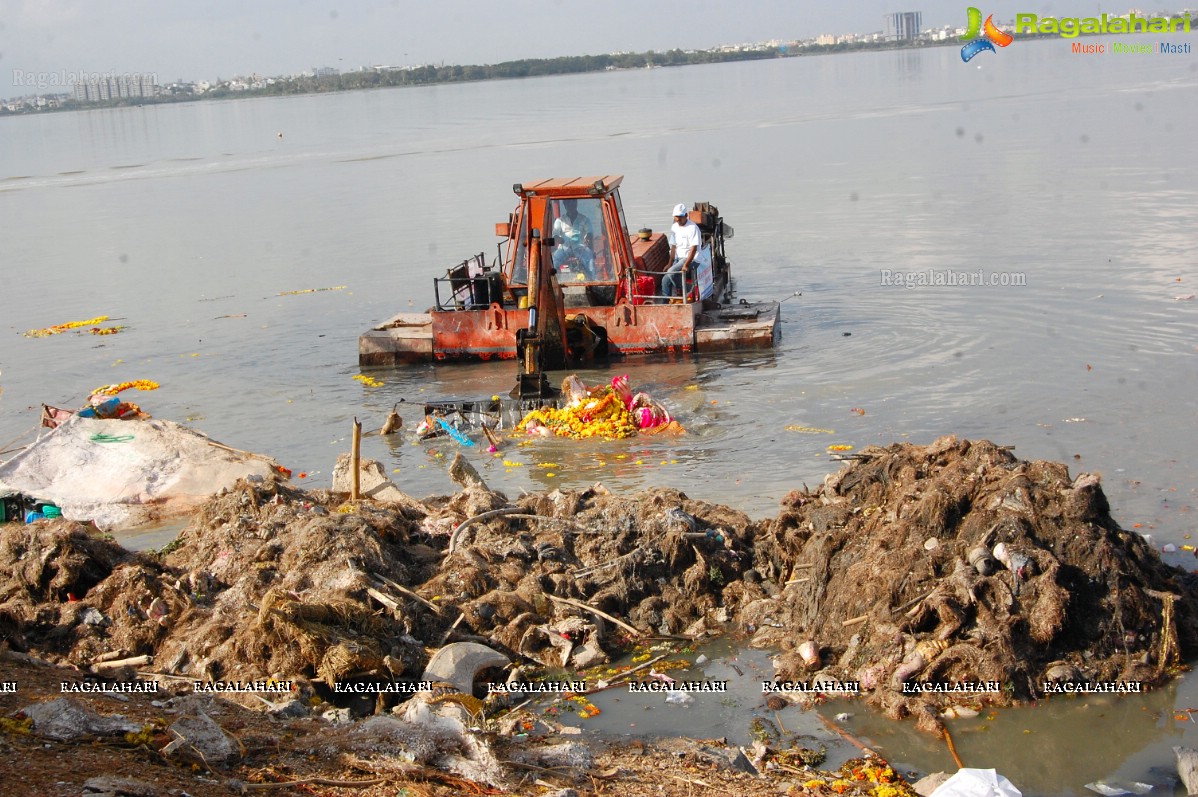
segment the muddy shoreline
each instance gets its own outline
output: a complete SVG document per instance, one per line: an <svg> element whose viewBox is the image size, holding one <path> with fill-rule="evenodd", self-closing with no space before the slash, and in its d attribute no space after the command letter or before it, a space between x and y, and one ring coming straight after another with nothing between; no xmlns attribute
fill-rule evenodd
<svg viewBox="0 0 1198 797"><path fill-rule="evenodd" d="M761 738L752 750L686 741L595 750L537 717L512 714L513 701L486 695L484 682L542 682L564 673L597 684L623 677L610 661L648 641L689 646L732 631L777 652L773 692L763 685L762 701L809 704L846 689L895 719L911 718L927 733L943 734L945 717L1043 698L1057 689L1102 685L1152 687L1171 677L1198 645L1198 610L1192 575L1164 564L1141 537L1112 521L1099 478L1047 462L1023 462L993 443L944 438L928 446L868 447L817 489L792 491L777 516L760 521L668 488L615 496L601 486L509 497L491 490L464 460L450 469L461 491L421 501L405 495L374 469L357 503L334 491L305 492L271 479L246 480L201 506L179 538L160 554L131 554L83 525L61 520L0 527L0 637L20 693L0 695L7 747L54 767L42 750L77 752L96 737L47 742L19 710L54 697L62 681L157 683L161 693L126 698L69 695L107 714L134 712L142 729L114 746L164 779L187 776L228 794L229 784L313 776L332 781L385 779L362 790L409 784L417 793L462 793L462 782L533 794L536 779L585 792L684 793L706 787L738 794L818 793L842 780L860 793L906 786L876 781L880 761L857 764L859 778L817 773L800 743ZM350 701L334 691L338 684L419 683L440 650L457 643L484 646L512 666L481 665L466 683ZM223 764L166 749L179 737L167 709L204 716L240 741ZM194 683L287 683L287 694L185 695ZM637 679L668 683L668 658ZM259 747L211 715L233 715ZM326 750L304 746L308 733L333 738ZM513 743L530 755L520 764L504 763ZM62 768L69 782L117 770L77 772Z"/></svg>

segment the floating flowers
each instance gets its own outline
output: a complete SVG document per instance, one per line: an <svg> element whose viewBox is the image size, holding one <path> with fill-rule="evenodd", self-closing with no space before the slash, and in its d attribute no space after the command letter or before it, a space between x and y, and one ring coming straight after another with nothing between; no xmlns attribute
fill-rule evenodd
<svg viewBox="0 0 1198 797"><path fill-rule="evenodd" d="M135 389L145 391L150 391L158 389L160 384L151 380L141 379L103 386L93 390L90 395L103 395L114 396L123 391L129 389Z"/></svg>
<svg viewBox="0 0 1198 797"><path fill-rule="evenodd" d="M559 409L543 408L528 413L516 428L520 431L534 432L545 428L545 433L579 440L592 438L615 439L631 437L637 434L638 430L632 416L618 395L609 391L606 395Z"/></svg>
<svg viewBox="0 0 1198 797"><path fill-rule="evenodd" d="M353 379L362 382L367 387L378 387L383 386L384 383L367 375L360 374L353 376Z"/></svg>
<svg viewBox="0 0 1198 797"><path fill-rule="evenodd" d="M827 450L831 452L836 452L851 451L855 446L844 444L835 444L827 446Z"/></svg>
<svg viewBox="0 0 1198 797"><path fill-rule="evenodd" d="M119 333L126 328L124 325L117 325L115 326L103 328L99 327L94 327L88 330L91 335L110 335Z"/></svg>
<svg viewBox="0 0 1198 797"><path fill-rule="evenodd" d="M41 329L30 330L23 333L27 337L45 337L61 333L68 330L99 325L110 318L106 315L86 320L72 321Z"/></svg>
<svg viewBox="0 0 1198 797"><path fill-rule="evenodd" d="M836 430L798 425L788 425L784 427L786 431L798 432L808 434L834 434Z"/></svg>

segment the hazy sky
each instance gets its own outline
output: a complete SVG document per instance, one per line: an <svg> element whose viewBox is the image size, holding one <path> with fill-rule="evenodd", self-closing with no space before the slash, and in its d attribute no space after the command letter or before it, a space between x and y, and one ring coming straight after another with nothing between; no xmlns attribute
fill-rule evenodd
<svg viewBox="0 0 1198 797"><path fill-rule="evenodd" d="M883 29L883 13L900 10L920 10L925 26L964 25L964 0L860 0L850 3L810 0L688 0L671 4L654 0L468 0L208 0L204 3L155 0L0 0L0 98L34 93L23 83L32 75L68 72L153 72L161 83L253 74L280 75L328 65L344 70L368 64L489 63L522 58L679 48L705 48L721 44L808 37L826 33L866 32ZM1018 10L1063 16L1091 13L1098 7L1094 0L1063 2L1032 0L1020 4Z"/></svg>

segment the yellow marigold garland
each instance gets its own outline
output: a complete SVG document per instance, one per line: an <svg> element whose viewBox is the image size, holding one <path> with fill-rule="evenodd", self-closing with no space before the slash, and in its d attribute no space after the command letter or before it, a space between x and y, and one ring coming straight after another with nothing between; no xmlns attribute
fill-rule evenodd
<svg viewBox="0 0 1198 797"><path fill-rule="evenodd" d="M574 405L558 409L542 408L528 413L517 427L517 431L526 431L534 423L545 426L558 436L581 440L594 438L607 439L629 438L636 435L638 431L633 419L620 398L610 391Z"/></svg>
<svg viewBox="0 0 1198 797"><path fill-rule="evenodd" d="M120 383L103 386L92 391L90 395L105 395L114 396L127 389L134 389L146 391L157 390L160 386L158 383L150 380L140 379Z"/></svg>
<svg viewBox="0 0 1198 797"><path fill-rule="evenodd" d="M72 329L99 325L110 318L106 315L86 320L72 321L41 329L30 330L23 333L27 337L44 337L54 335Z"/></svg>

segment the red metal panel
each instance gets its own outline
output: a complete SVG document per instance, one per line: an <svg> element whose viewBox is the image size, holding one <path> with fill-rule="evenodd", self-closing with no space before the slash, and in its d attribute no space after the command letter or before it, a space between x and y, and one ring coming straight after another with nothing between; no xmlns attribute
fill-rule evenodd
<svg viewBox="0 0 1198 797"><path fill-rule="evenodd" d="M630 236L631 247L637 270L641 271L662 272L669 266L669 246L665 233L653 233L649 239L644 241L640 240L639 236Z"/></svg>
<svg viewBox="0 0 1198 797"><path fill-rule="evenodd" d="M609 346L614 353L622 355L691 352L694 347L695 320L700 308L694 304L660 305L634 305L622 302L612 307L591 307L577 310L596 324L606 328Z"/></svg>
<svg viewBox="0 0 1198 797"><path fill-rule="evenodd" d="M608 192L619 186L623 179L623 175L602 175L598 176L565 178L553 178L530 183L520 184L524 192L543 197L563 197L570 196L581 197L590 195L590 190L596 183L602 181L604 188L604 192Z"/></svg>
<svg viewBox="0 0 1198 797"><path fill-rule="evenodd" d="M516 357L515 331L528 325L528 310L506 309L494 304L485 309L438 312L432 312L433 349L436 360L476 359L484 361L494 359L512 359Z"/></svg>

